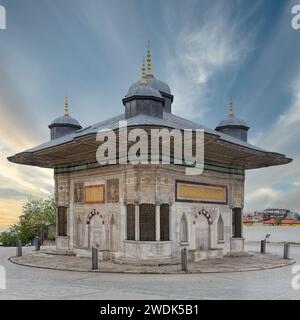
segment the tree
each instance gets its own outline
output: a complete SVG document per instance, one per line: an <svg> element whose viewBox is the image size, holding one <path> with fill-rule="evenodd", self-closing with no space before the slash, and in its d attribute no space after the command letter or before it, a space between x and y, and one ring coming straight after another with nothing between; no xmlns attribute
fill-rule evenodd
<svg viewBox="0 0 300 320"><path fill-rule="evenodd" d="M8 246L6 247L15 246L16 244L16 242L18 238L17 230L16 229L16 225L14 225L7 231L5 231L0 234L0 244L1 242L3 246Z"/></svg>
<svg viewBox="0 0 300 320"><path fill-rule="evenodd" d="M276 217L275 220L275 225L278 226L282 224L282 218L280 217Z"/></svg>
<svg viewBox="0 0 300 320"><path fill-rule="evenodd" d="M48 232L48 227L56 225L56 207L54 199L55 197L51 196L47 199L35 198L31 197L27 200L23 207L22 211L23 213L20 217L19 222L14 226L9 229L9 231L3 232L0 236L1 242L5 245L4 243L11 243L11 245L15 245L15 240L21 240L22 244L26 244L36 237L40 237L42 241Z"/></svg>

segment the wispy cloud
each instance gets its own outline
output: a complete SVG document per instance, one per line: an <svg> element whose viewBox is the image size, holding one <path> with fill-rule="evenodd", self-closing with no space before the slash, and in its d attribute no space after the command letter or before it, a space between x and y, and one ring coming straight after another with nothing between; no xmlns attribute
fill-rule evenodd
<svg viewBox="0 0 300 320"><path fill-rule="evenodd" d="M278 123L279 126L283 126L286 128L292 125L296 125L300 123L300 74L292 84L293 98L292 104L289 109L280 116Z"/></svg>
<svg viewBox="0 0 300 320"><path fill-rule="evenodd" d="M19 123L14 113L9 111L6 104L2 99L0 113L0 117L6 120L2 122L0 133L0 193L0 228L8 227L11 224L16 222L17 217L21 214L21 209L23 203L29 195L46 196L50 194L53 188L53 174L50 170L39 168L18 165L8 162L7 157L15 153L37 144L38 139L33 138L33 134L28 129L29 123Z"/></svg>
<svg viewBox="0 0 300 320"><path fill-rule="evenodd" d="M247 193L246 200L246 210L261 209L269 205L291 208L293 210L300 211L300 203L299 199L300 189L300 151L299 147L300 143L300 85L300 74L291 85L292 102L290 106L281 114L271 128L257 139L258 144L270 150L275 150L286 154L294 159L293 162L283 167L276 167L257 170L247 173L246 186Z"/></svg>
<svg viewBox="0 0 300 320"><path fill-rule="evenodd" d="M223 6L218 3L218 6L211 5L206 8L205 15L199 20L199 24L193 28L187 23L176 39L174 59L170 61L168 66L170 70L170 83L174 92L176 92L176 97L174 103L174 108L175 112L189 117L202 116L205 111L205 100L207 93L207 85L212 78L228 68L236 69L237 65L241 65L253 49L256 32L256 27L251 30L243 31L243 27L244 20L239 16L234 14L232 6ZM233 80L235 72L231 72L229 82ZM213 90L211 86L209 90ZM201 108L199 107L202 102Z"/></svg>

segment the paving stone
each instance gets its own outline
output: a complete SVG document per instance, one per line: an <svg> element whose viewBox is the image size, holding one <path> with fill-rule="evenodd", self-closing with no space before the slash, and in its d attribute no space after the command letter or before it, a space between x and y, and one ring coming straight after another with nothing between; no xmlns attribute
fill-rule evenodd
<svg viewBox="0 0 300 320"><path fill-rule="evenodd" d="M99 270L91 270L92 263L90 258L86 258L67 255L56 255L41 251L39 252L32 251L26 253L21 257L11 257L9 261L22 265L41 268L76 271L114 273L151 273L155 274L164 273L182 273L180 264L157 266L129 265L115 263L112 261L99 261ZM276 255L269 253L263 254L252 252L248 255L238 256L226 256L220 259L210 259L197 262L188 262L188 273L207 273L230 272L237 272L253 270L266 269L285 266L292 264L295 261L291 259L286 260Z"/></svg>

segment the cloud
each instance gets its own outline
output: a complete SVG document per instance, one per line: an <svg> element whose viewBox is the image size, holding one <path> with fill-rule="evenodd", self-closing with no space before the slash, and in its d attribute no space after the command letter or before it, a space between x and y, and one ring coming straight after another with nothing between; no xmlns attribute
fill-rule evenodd
<svg viewBox="0 0 300 320"><path fill-rule="evenodd" d="M0 229L8 228L9 226L17 222L19 216L21 215L23 203L24 201L21 199L14 199L0 198Z"/></svg>
<svg viewBox="0 0 300 320"><path fill-rule="evenodd" d="M28 123L24 123L18 122L13 111L10 113L6 103L2 99L1 104L0 115L3 120L0 129L0 203L0 228L6 228L11 224L15 223L18 217L21 213L22 206L28 196L33 195L45 197L49 195L53 189L53 175L52 170L14 164L8 161L7 157L23 150L37 144L37 139L33 138L34 134L28 130Z"/></svg>
<svg viewBox="0 0 300 320"><path fill-rule="evenodd" d="M299 187L300 187L300 178L298 181L294 181L293 184L294 186Z"/></svg>
<svg viewBox="0 0 300 320"><path fill-rule="evenodd" d="M300 119L300 75L299 75L292 85L293 93L294 96L292 104L290 108L284 113L279 117L278 125L281 125L285 127L288 127L292 125L297 125L297 122L299 125Z"/></svg>
<svg viewBox="0 0 300 320"><path fill-rule="evenodd" d="M205 15L198 20L200 22L196 28L191 27L186 22L184 29L180 32L175 40L175 56L168 63L170 78L169 82L176 95L174 102L174 111L179 114L189 117L201 117L207 111L204 106L207 93L207 85L210 80L219 73L230 68L236 69L238 65L241 65L253 49L253 44L256 33L256 28L244 31L242 27L244 22L241 18L233 13L233 9L228 6L224 7L218 3L218 6L208 6L205 11ZM229 82L233 81L234 75L232 71ZM210 90L212 90L212 84L210 84Z"/></svg>
<svg viewBox="0 0 300 320"><path fill-rule="evenodd" d="M271 206L274 204L274 200L280 196L281 192L280 190L275 190L268 186L267 186L256 189L255 191L247 193L245 197L245 202L247 202L251 203L251 202L255 201L256 205L260 205L262 209L263 208L266 208Z"/></svg>
<svg viewBox="0 0 300 320"><path fill-rule="evenodd" d="M252 210L263 209L269 205L283 207L300 212L300 202L299 198L300 190L300 151L299 147L300 143L300 86L295 84L300 84L300 73L291 85L291 89L292 100L290 105L283 113L278 116L277 121L262 135L258 135L257 144L272 151L284 153L289 157L293 157L293 162L287 165L251 171L248 171L246 181L246 190L248 194L246 197L245 210Z"/></svg>

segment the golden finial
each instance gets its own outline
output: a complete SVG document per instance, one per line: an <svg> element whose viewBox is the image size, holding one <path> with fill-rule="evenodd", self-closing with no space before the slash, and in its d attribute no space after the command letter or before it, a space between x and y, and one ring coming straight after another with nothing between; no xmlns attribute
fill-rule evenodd
<svg viewBox="0 0 300 320"><path fill-rule="evenodd" d="M230 96L229 112L229 114L230 116L234 116L233 107L232 96Z"/></svg>
<svg viewBox="0 0 300 320"><path fill-rule="evenodd" d="M142 73L141 80L140 82L144 84L148 83L147 82L146 79L146 75L145 64L144 57L142 60L142 67L141 69Z"/></svg>
<svg viewBox="0 0 300 320"><path fill-rule="evenodd" d="M64 111L64 115L67 116L69 115L69 108L68 101L68 97L65 97L65 104Z"/></svg>
<svg viewBox="0 0 300 320"><path fill-rule="evenodd" d="M147 75L152 75L151 57L150 41L148 40L147 56Z"/></svg>

